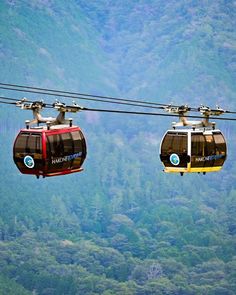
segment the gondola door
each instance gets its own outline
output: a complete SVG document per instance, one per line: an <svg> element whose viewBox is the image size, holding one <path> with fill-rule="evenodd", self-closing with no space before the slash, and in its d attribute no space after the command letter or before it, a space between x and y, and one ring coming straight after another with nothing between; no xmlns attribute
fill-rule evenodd
<svg viewBox="0 0 236 295"><path fill-rule="evenodd" d="M161 145L161 154L160 156L163 163L166 169L164 170L167 172L175 172L182 171L181 167L182 168L187 169L188 164L189 160L188 151L188 133L186 132L180 132L168 131L164 137L164 138Z"/></svg>
<svg viewBox="0 0 236 295"><path fill-rule="evenodd" d="M17 137L15 141L14 148L14 160L16 165L21 172L21 173L28 174L38 174L41 169L43 169L43 161L42 146L42 142L41 133L22 131Z"/></svg>

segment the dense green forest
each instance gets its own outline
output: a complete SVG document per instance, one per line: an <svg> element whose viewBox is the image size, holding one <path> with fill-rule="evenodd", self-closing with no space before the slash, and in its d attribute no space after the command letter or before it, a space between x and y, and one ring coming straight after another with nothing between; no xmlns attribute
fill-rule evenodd
<svg viewBox="0 0 236 295"><path fill-rule="evenodd" d="M84 166L84 172L65 176L42 179L20 174L12 160L12 146L16 135L26 119L31 119L32 114L15 107L0 104L1 163L0 188L0 295L36 294L43 295L90 295L94 294L111 295L186 295L236 295L236 126L234 122L217 122L228 142L228 158L221 172L204 175L180 175L165 174L159 159L159 145L165 130L169 128L172 120L166 118L82 112L74 116L74 120L82 129L87 139L88 153ZM161 0L97 1L74 0L68 1L40 0L29 1L1 0L0 5L0 17L1 36L0 43L0 82L21 84L58 89L168 103L188 104L195 107L202 103L213 107L217 104L224 108L236 111L235 93L236 62L236 5L234 1L191 1ZM0 89L0 95L18 98L23 96L53 102L54 98L27 93L17 93ZM81 105L89 107L105 107L102 103L79 101ZM46 110L47 115L54 116L54 111Z"/></svg>

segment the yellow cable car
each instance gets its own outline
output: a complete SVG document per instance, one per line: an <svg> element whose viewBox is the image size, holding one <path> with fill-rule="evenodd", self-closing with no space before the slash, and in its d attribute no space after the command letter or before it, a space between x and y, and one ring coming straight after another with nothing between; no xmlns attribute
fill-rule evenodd
<svg viewBox="0 0 236 295"><path fill-rule="evenodd" d="M226 159L227 153L226 141L221 131L215 129L215 123L209 121L211 115L219 116L225 112L224 110L219 108L212 110L208 107L202 106L197 110L203 115L203 121L187 121L187 117L186 115L190 108L187 105L178 107L174 107L170 105L165 108L168 112L180 115L179 116L180 122L177 123L173 123L173 129L166 132L161 142L160 149L160 158L164 166L164 171L167 172L179 173L182 175L185 173L192 173L194 172L201 173L220 171Z"/></svg>
<svg viewBox="0 0 236 295"><path fill-rule="evenodd" d="M179 172L182 176L183 173L202 172L205 174L207 172L213 172L221 170L226 158L227 150L225 138L220 130L188 129L180 129L176 130L168 130L162 140L160 150L160 158L165 168L164 172Z"/></svg>

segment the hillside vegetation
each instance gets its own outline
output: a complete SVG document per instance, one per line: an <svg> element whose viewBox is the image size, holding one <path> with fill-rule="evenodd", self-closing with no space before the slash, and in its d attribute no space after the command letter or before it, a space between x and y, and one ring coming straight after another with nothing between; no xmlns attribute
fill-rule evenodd
<svg viewBox="0 0 236 295"><path fill-rule="evenodd" d="M38 180L34 177L21 175L14 165L11 152L14 138L26 119L31 118L32 114L14 107L0 104L1 161L0 188L0 294L81 295L104 294L145 295L160 294L187 295L204 294L212 295L219 294L234 295L236 288L236 167L235 163L236 133L235 123L223 122L219 124L228 141L228 157L222 172L204 175L168 175L163 173L159 157L159 145L163 134L170 125L172 120L155 117L131 116L82 112L75 116L75 123L81 126L87 138L88 156L84 165L84 172L65 176ZM236 111L235 94L236 26L235 1L167 1L151 0L127 1L56 1L50 0L16 1L5 0L0 2L1 30L0 53L0 82L23 84L104 95L133 98L157 102L198 105L202 104L217 105ZM1 90L1 95L53 101L53 98ZM111 107L100 103L77 101L84 106ZM48 116L54 116L53 111L47 111Z"/></svg>

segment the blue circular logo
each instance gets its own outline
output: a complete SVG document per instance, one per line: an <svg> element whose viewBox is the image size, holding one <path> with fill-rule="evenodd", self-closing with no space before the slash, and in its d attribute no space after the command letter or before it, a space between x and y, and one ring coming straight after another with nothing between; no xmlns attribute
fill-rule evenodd
<svg viewBox="0 0 236 295"><path fill-rule="evenodd" d="M34 159L30 156L28 155L24 157L24 163L27 168L33 168L35 164L34 161Z"/></svg>
<svg viewBox="0 0 236 295"><path fill-rule="evenodd" d="M178 166L180 162L180 159L178 155L176 154L171 154L170 156L170 160L171 164L172 164L176 166Z"/></svg>

